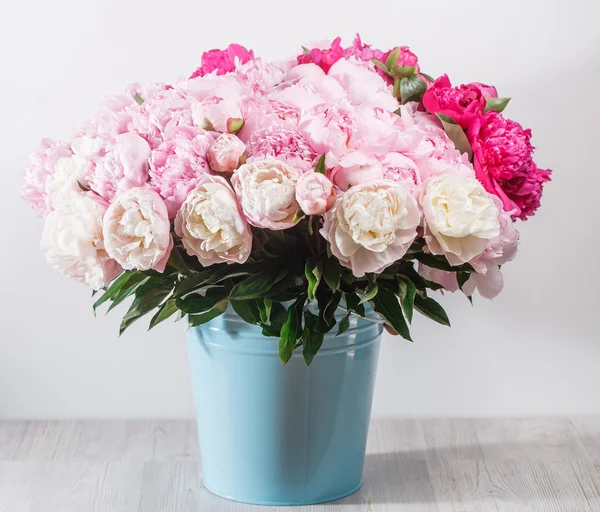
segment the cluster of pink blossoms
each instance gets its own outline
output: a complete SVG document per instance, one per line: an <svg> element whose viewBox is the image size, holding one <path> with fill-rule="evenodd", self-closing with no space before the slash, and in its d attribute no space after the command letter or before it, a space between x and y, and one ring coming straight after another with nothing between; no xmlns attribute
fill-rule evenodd
<svg viewBox="0 0 600 512"><path fill-rule="evenodd" d="M341 39L311 48L283 65L268 64L238 44L203 54L201 66L188 78L173 84L133 84L123 94L108 100L95 117L86 121L69 142L44 140L26 170L23 197L46 219L42 247L49 262L66 275L98 289L105 286L124 269L164 271L174 247L181 247L204 266L220 263L245 263L254 249L252 228L282 230L293 228L305 216L317 216L320 233L333 255L357 277L380 272L402 258L416 239L423 238L426 253L445 257L451 265L469 264L476 270L462 290L478 288L483 296L492 297L502 288L499 266L513 258L519 238L512 219L530 217L539 206L542 187L551 172L539 169L532 160L531 133L498 112L499 101L495 88L476 83L452 87L446 75L434 81L421 73L417 57L405 46L382 52L362 43L358 36L349 48L341 47ZM458 287L455 276L420 265L420 273L452 290ZM460 126L472 149L473 158L443 129L448 122Z"/></svg>

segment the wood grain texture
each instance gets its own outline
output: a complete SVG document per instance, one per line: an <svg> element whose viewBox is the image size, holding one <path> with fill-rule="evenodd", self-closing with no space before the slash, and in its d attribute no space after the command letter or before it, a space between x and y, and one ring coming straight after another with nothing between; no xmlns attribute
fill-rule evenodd
<svg viewBox="0 0 600 512"><path fill-rule="evenodd" d="M521 511L600 512L600 418L543 419L432 420L377 420L371 425L365 465L365 483L358 493L336 502L305 507L262 507L232 502L216 497L202 487L195 423L190 421L0 422L0 512L258 512L271 511L334 512L340 510L367 512L409 511L428 512L517 512Z"/></svg>

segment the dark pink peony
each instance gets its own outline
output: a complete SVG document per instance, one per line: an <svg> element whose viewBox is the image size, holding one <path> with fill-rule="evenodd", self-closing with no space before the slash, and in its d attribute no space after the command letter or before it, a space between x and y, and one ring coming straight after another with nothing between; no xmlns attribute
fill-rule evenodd
<svg viewBox="0 0 600 512"><path fill-rule="evenodd" d="M344 57L344 50L341 46L341 37L338 37L332 41L330 49L322 49L316 48L310 49L308 53L302 54L297 57L298 64L302 64L313 63L319 66L327 73L333 64Z"/></svg>
<svg viewBox="0 0 600 512"><path fill-rule="evenodd" d="M197 68L190 77L190 79L203 76L214 72L218 75L222 75L236 70L236 63L243 64L255 58L252 50L248 50L244 47L238 44L232 43L224 50L220 50L216 49L205 52L202 56L201 67Z"/></svg>
<svg viewBox="0 0 600 512"><path fill-rule="evenodd" d="M415 67L417 72L419 71L418 63L418 59L416 55L406 46L401 46L388 51L381 56L381 61L385 62L389 56L394 50L398 49L399 51L398 57L395 64L396 66L405 67Z"/></svg>
<svg viewBox="0 0 600 512"><path fill-rule="evenodd" d="M523 128L519 123L505 118L497 112L490 111L474 121L469 128L467 134L474 153L474 164L476 176L488 191L497 195L502 201L505 211L514 211L513 217L524 220L533 215L540 205L543 184L550 180L551 171L538 168L532 159L531 130Z"/></svg>
<svg viewBox="0 0 600 512"><path fill-rule="evenodd" d="M436 114L443 114L450 117L459 125L464 129L468 128L475 118L481 116L486 105L486 97L480 86L473 84L468 84L453 88L447 75L443 75L435 80L425 93L423 97L423 104L427 111Z"/></svg>

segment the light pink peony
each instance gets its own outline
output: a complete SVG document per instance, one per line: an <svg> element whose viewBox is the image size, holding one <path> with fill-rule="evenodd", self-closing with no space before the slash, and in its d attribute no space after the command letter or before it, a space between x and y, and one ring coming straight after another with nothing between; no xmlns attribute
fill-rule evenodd
<svg viewBox="0 0 600 512"><path fill-rule="evenodd" d="M204 53L202 56L201 66L194 71L190 78L191 79L213 73L220 75L235 71L236 67L249 61L254 58L253 52L238 44L232 43L224 50L214 49Z"/></svg>
<svg viewBox="0 0 600 512"><path fill-rule="evenodd" d="M327 161L328 167L332 167L329 176L331 180L339 189L343 191L347 190L351 187L375 180L382 180L384 177L385 170L379 161L375 157L356 151L348 153L340 159L335 161L328 159Z"/></svg>
<svg viewBox="0 0 600 512"><path fill-rule="evenodd" d="M71 157L73 153L68 143L47 139L43 139L39 148L30 156L30 165L25 172L25 184L22 190L22 197L26 201L36 210L39 215L46 216L52 209L50 199L48 193L48 185L54 172L56 164L62 157Z"/></svg>
<svg viewBox="0 0 600 512"><path fill-rule="evenodd" d="M221 134L210 146L207 153L207 160L212 170L219 173L229 174L245 162L247 154L245 144L236 136L232 134Z"/></svg>
<svg viewBox="0 0 600 512"><path fill-rule="evenodd" d="M356 108L357 129L352 141L352 147L363 152L378 155L383 155L392 151L401 151L407 148L407 142L405 139L405 124L397 114L380 108L375 108L364 106Z"/></svg>
<svg viewBox="0 0 600 512"><path fill-rule="evenodd" d="M183 244L188 254L196 256L203 266L207 266L224 262L229 263L244 263L249 257L252 245L252 233L242 213L233 190L227 181L223 177L217 176L205 175L198 180L198 184L189 194L178 213L175 222L176 233L180 236Z"/></svg>
<svg viewBox="0 0 600 512"><path fill-rule="evenodd" d="M391 86L376 72L373 63L364 62L354 59L340 59L331 68L327 75L334 78L343 86L346 91L348 100L355 106L366 105L394 112L399 106L397 99L393 97Z"/></svg>
<svg viewBox="0 0 600 512"><path fill-rule="evenodd" d="M153 151L150 161L150 185L156 188L167 206L170 218L174 218L181 205L187 196L188 192L196 186L197 179L210 172L206 157L209 148L215 139L209 132L195 128L182 128L177 132L172 134L172 138L162 143Z"/></svg>
<svg viewBox="0 0 600 512"><path fill-rule="evenodd" d="M354 276L361 277L368 273L379 273L404 256L415 238L420 221L419 209L415 198L402 187L393 182L382 180L357 185L351 188L338 199L333 207L324 217L324 226L319 232L329 243L330 252L344 265L352 270Z"/></svg>
<svg viewBox="0 0 600 512"><path fill-rule="evenodd" d="M353 134L357 131L357 123L353 107L346 102L320 104L304 113L298 126L299 131L306 139L314 151L319 154L329 153L338 159L348 151Z"/></svg>
<svg viewBox="0 0 600 512"><path fill-rule="evenodd" d="M103 230L104 245L109 256L115 260L125 269L149 270L154 269L160 272L164 271L173 243L170 233L170 225L167 209L161 197L154 191L147 187L139 187L130 189L116 196L104 215Z"/></svg>
<svg viewBox="0 0 600 512"><path fill-rule="evenodd" d="M284 81L285 73L280 67L266 62L261 59L255 59L249 61L238 68L235 74L240 83L242 88L246 94L261 95L267 94Z"/></svg>
<svg viewBox="0 0 600 512"><path fill-rule="evenodd" d="M379 161L383 169L383 177L387 180L393 181L399 183L411 193L416 194L421 181L421 179L417 165L412 159L405 155L397 152L390 152L383 156Z"/></svg>
<svg viewBox="0 0 600 512"><path fill-rule="evenodd" d="M243 120L241 111L237 103L229 101L218 96L211 96L206 98L199 103L193 105L192 114L195 125L203 129L213 131L224 133L236 133L243 127Z"/></svg>
<svg viewBox="0 0 600 512"><path fill-rule="evenodd" d="M295 187L300 175L294 170L281 161L267 158L267 159L253 161L241 166L232 175L231 181L245 216L249 223L257 227L278 230L288 229L296 224L300 220L296 217L300 209L296 198Z"/></svg>
<svg viewBox="0 0 600 512"><path fill-rule="evenodd" d="M286 74L286 80L291 81L296 81L302 78L312 76L324 76L325 72L318 65L311 63L305 64L300 64L289 69Z"/></svg>
<svg viewBox="0 0 600 512"><path fill-rule="evenodd" d="M525 130L519 123L505 118L495 111L489 111L471 125L468 131L468 138L473 148L475 170L477 177L488 191L498 196L502 201L505 210L513 213L514 217L524 220L533 215L539 206L544 183L550 180L551 171L538 168L532 160L533 148L530 141L531 133L529 129Z"/></svg>
<svg viewBox="0 0 600 512"><path fill-rule="evenodd" d="M313 63L319 66L327 73L333 64L344 56L344 50L341 46L341 37L338 37L333 40L329 48L325 49L315 48L310 49L307 53L302 54L297 57L298 64L304 64Z"/></svg>
<svg viewBox="0 0 600 512"><path fill-rule="evenodd" d="M479 116L482 114L486 104L486 98L480 88L474 84L468 84L453 88L447 75L442 75L428 88L423 97L423 105L430 113L437 114L443 114L450 117L459 125L465 129Z"/></svg>
<svg viewBox="0 0 600 512"><path fill-rule="evenodd" d="M148 181L148 169L151 152L150 146L144 138L134 133L126 133L117 136L108 143L105 149L107 154L97 162L95 169L90 179L90 185L94 192L110 202L116 193L135 187L139 187Z"/></svg>
<svg viewBox="0 0 600 512"><path fill-rule="evenodd" d="M361 39L359 34L356 34L355 38L353 41L352 45L344 50L344 57L348 58L351 57L364 61L370 61L374 59L380 60L384 60L384 52L373 48L369 45L362 43Z"/></svg>
<svg viewBox="0 0 600 512"><path fill-rule="evenodd" d="M308 172L301 176L296 185L296 199L302 210L306 215L322 215L332 207L336 197L335 189L331 181L322 174L317 172Z"/></svg>

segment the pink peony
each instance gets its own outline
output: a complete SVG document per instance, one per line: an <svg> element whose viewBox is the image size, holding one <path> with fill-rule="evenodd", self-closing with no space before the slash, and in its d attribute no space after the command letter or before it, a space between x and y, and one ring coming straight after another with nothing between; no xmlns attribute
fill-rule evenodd
<svg viewBox="0 0 600 512"><path fill-rule="evenodd" d="M55 141L48 139L43 139L39 148L30 156L30 165L25 172L25 184L22 191L22 197L26 201L42 216L46 216L52 209L50 199L48 193L48 184L52 178L56 164L62 157L71 157L73 153L68 143Z"/></svg>
<svg viewBox="0 0 600 512"><path fill-rule="evenodd" d="M356 151L354 151L347 154L336 162L338 164L333 167L330 173L330 177L335 186L344 191L348 190L351 187L375 180L383 180L385 172L383 167L375 157Z"/></svg>
<svg viewBox="0 0 600 512"><path fill-rule="evenodd" d="M388 51L380 57L374 57L384 62L386 61L389 56L393 51L398 50L398 57L395 64L396 66L405 67L415 67L417 72L419 71L418 60L417 56L406 46L401 46Z"/></svg>
<svg viewBox="0 0 600 512"><path fill-rule="evenodd" d="M90 179L90 185L94 192L110 202L116 193L124 191L134 187L141 187L148 179L148 163L151 153L151 149L147 141L135 133L126 133L117 136L107 144L105 157L99 160Z"/></svg>
<svg viewBox="0 0 600 512"><path fill-rule="evenodd" d="M329 49L324 49L314 48L303 54L297 57L298 64L302 64L313 63L319 66L327 73L333 64L335 64L340 58L344 57L344 51L341 45L341 37L338 37L333 40Z"/></svg>
<svg viewBox="0 0 600 512"><path fill-rule="evenodd" d="M243 127L243 120L241 111L237 103L225 99L218 96L211 96L206 98L199 103L193 105L192 111L192 115L195 125L203 129L225 133L236 133Z"/></svg>
<svg viewBox="0 0 600 512"><path fill-rule="evenodd" d="M354 110L351 105L346 102L320 104L303 114L299 124L299 131L308 141L313 150L320 154L329 153L338 158L344 155L348 150L351 139L357 128Z"/></svg>
<svg viewBox="0 0 600 512"><path fill-rule="evenodd" d="M533 215L540 205L543 184L550 179L551 171L538 168L532 160L533 148L530 142L531 131L522 127L519 123L505 118L495 111L489 111L473 123L467 133L474 152L474 161L476 176L488 191L498 196L502 201L504 210L513 212L513 216L524 220Z"/></svg>
<svg viewBox="0 0 600 512"><path fill-rule="evenodd" d="M497 89L493 86L488 85L477 82L474 82L467 85L470 85L475 86L480 89L483 95L486 99L491 98L498 98L498 96Z"/></svg>
<svg viewBox="0 0 600 512"><path fill-rule="evenodd" d="M315 64L311 63L305 64L300 64L293 67L287 71L286 76L286 80L291 81L298 80L305 77L314 76L322 76L326 74L320 67Z"/></svg>
<svg viewBox="0 0 600 512"><path fill-rule="evenodd" d="M452 87L451 83L447 75L442 75L428 88L423 97L423 104L427 111L436 114L443 114L453 119L457 124L466 129L476 118L482 114L486 104L486 98L481 90L477 85L471 84L462 85L458 87Z"/></svg>
<svg viewBox="0 0 600 512"><path fill-rule="evenodd" d="M212 170L216 172L228 174L232 172L242 164L245 163L246 155L246 146L238 137L232 134L221 134L211 145L208 150L207 156L207 160Z"/></svg>
<svg viewBox="0 0 600 512"><path fill-rule="evenodd" d="M202 56L201 66L195 70L190 79L203 76L212 73L216 72L217 75L221 75L235 71L237 65L245 63L255 58L252 50L248 50L244 47L238 44L232 43L224 50L215 49L204 53Z"/></svg>
<svg viewBox="0 0 600 512"><path fill-rule="evenodd" d="M384 179L397 182L403 185L407 190L416 195L421 180L418 168L415 162L407 156L397 152L389 152L380 159L380 163L383 168L383 175Z"/></svg>
<svg viewBox="0 0 600 512"><path fill-rule="evenodd" d="M357 34L353 42L352 46L344 50L344 57L354 57L360 60L365 61L370 61L374 59L380 60L384 60L384 53L381 51L376 49L372 49L370 45L363 44L359 34Z"/></svg>
<svg viewBox="0 0 600 512"><path fill-rule="evenodd" d="M198 178L210 172L206 157L207 152L214 139L210 133L196 128L181 128L171 139L162 143L153 151L150 162L150 185L155 187L167 205L169 218L173 219L190 191L196 186Z"/></svg>
<svg viewBox="0 0 600 512"><path fill-rule="evenodd" d="M303 212L307 215L322 215L332 207L336 197L334 186L329 179L322 174L317 172L308 172L301 176L296 185L296 199Z"/></svg>

